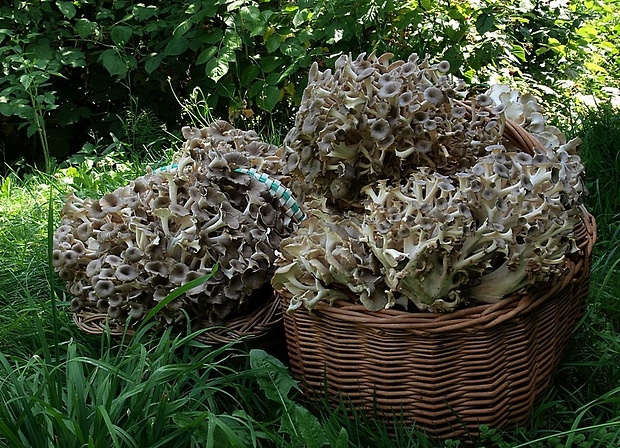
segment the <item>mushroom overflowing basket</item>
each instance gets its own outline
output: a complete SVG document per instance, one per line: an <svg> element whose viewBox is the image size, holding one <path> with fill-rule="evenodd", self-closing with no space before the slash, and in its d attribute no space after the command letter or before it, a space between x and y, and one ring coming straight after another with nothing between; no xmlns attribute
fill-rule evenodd
<svg viewBox="0 0 620 448"><path fill-rule="evenodd" d="M241 131L221 121L203 129L183 128L186 141L170 166L152 172L97 200L68 197L54 241L54 266L67 283L76 322L87 332L129 332L153 309L159 326L206 328L210 341L225 342L246 335L267 335L283 321L291 367L309 399L328 398L335 406L341 402L377 417L414 424L436 438L476 436L481 425L500 428L523 424L549 384L585 306L589 285L591 252L596 239L596 223L580 202L585 193L583 165L578 155L579 139L567 141L563 132L547 124L544 112L533 96L496 84L484 93L472 94L465 83L451 76L448 62L433 64L412 54L407 61L391 61L392 55L339 56L334 69L321 72L315 62L294 123L280 148L262 142L253 131ZM169 301L172 292L212 272L213 276Z"/></svg>
<svg viewBox="0 0 620 448"><path fill-rule="evenodd" d="M335 405L342 402L388 421L407 421L435 437L461 437L478 435L481 425L500 428L524 423L551 380L585 305L589 284L589 264L596 233L595 221L580 204L585 190L578 138L569 142L557 128L547 125L544 112L534 97L497 84L484 93L470 94L466 85L448 74L450 67L446 61L434 65L412 54L407 61L391 61L391 54L342 56L335 62L335 69L321 72L314 64L294 125L285 139L282 171L307 216L295 231L281 242L272 284L282 301L288 351L292 368L310 399L326 397Z"/></svg>
<svg viewBox="0 0 620 448"><path fill-rule="evenodd" d="M170 166L155 170L96 200L70 195L62 211L61 225L54 234L53 263L60 277L66 281L75 321L83 330L92 333L101 333L108 327L113 334L131 333L146 315L178 288L198 278L210 276L206 281L166 303L154 316L158 327L175 326L196 329L209 328L200 337L207 342L224 343L244 338L261 338L281 326L281 314L269 282L274 270L275 253L282 239L290 235L296 224L296 218L290 207L282 207L281 198L269 187L280 186L277 173L281 170L279 148L262 142L253 131L241 131L221 120L203 129L183 128L186 141ZM252 176L257 172L263 173L262 177Z"/></svg>

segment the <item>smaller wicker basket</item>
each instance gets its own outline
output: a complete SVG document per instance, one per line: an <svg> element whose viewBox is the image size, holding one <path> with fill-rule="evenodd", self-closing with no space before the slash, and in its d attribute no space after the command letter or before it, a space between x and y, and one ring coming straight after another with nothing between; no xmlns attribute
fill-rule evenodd
<svg viewBox="0 0 620 448"><path fill-rule="evenodd" d="M279 301L271 292L270 298L253 311L230 319L220 326L213 326L206 318L197 318L192 321L194 328L206 330L197 335L195 339L208 345L220 345L242 341L247 342L265 339L282 328L282 316ZM108 318L106 314L82 311L73 314L73 319L76 325L83 331L90 334L97 335L104 333L109 327L109 333L114 336L131 336L136 333L133 328L127 327L116 321Z"/></svg>
<svg viewBox="0 0 620 448"><path fill-rule="evenodd" d="M321 399L324 395L335 405L343 400L374 417L382 417L388 422L403 420L425 430L432 437L446 438L478 435L480 424L498 428L525 423L534 405L548 386L568 344L571 334L584 311L589 287L590 258L597 233L594 218L583 209L583 218L576 228L579 252L572 255L566 263L566 274L553 284L536 286L523 293L507 297L495 304L466 308L450 313L413 313L391 309L371 312L361 305L340 301L331 306L321 302L311 314L303 308L283 317L291 367L309 399ZM283 310L287 309L291 296L287 291L279 291Z"/></svg>

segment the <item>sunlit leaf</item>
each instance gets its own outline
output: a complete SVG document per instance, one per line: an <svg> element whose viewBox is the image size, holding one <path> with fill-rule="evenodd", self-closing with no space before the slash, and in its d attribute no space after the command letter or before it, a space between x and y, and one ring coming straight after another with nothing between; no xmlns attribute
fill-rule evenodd
<svg viewBox="0 0 620 448"><path fill-rule="evenodd" d="M196 60L196 65L200 65L205 63L211 59L215 56L217 52L217 49L214 45L203 50L199 55Z"/></svg>
<svg viewBox="0 0 620 448"><path fill-rule="evenodd" d="M78 33L82 39L86 39L94 33L97 28L97 24L89 20L84 18L79 18L75 23L75 28Z"/></svg>
<svg viewBox="0 0 620 448"><path fill-rule="evenodd" d="M228 60L219 57L210 59L206 64L205 70L206 75L213 80L217 82L224 76L228 73L229 69L229 65Z"/></svg>
<svg viewBox="0 0 620 448"><path fill-rule="evenodd" d="M527 62L525 51L525 50L522 46L514 44L513 46L512 44L512 54L520 60L524 62Z"/></svg>
<svg viewBox="0 0 620 448"><path fill-rule="evenodd" d="M601 66L593 62L587 62L584 64L587 69L593 72L603 73L608 71L607 70Z"/></svg>
<svg viewBox="0 0 620 448"><path fill-rule="evenodd" d="M71 2L64 2L60 1L56 3L58 4L57 5L60 10L66 18L71 19L76 16L76 9L73 3Z"/></svg>

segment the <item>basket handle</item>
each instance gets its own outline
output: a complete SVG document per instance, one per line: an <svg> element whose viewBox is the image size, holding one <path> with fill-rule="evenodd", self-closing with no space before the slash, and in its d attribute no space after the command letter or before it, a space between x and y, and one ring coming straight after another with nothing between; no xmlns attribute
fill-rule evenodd
<svg viewBox="0 0 620 448"><path fill-rule="evenodd" d="M261 173L253 168L248 169L244 168L237 168L233 171L240 173L246 174L251 176L268 187L268 188L279 201L288 217L293 217L300 221L306 218L306 216L301 209L294 196L291 190L283 186L279 180L271 178L270 176L265 173ZM179 167L177 163L160 167L154 170L152 173L171 172Z"/></svg>

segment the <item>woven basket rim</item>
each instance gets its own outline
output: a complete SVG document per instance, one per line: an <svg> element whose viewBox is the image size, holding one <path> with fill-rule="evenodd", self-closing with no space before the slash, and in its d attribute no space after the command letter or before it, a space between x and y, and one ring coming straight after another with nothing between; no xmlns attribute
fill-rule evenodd
<svg viewBox="0 0 620 448"><path fill-rule="evenodd" d="M248 314L236 316L220 325L212 325L205 319L196 319L192 321L201 331L194 337L198 341L209 344L225 344L244 340L262 338L283 322L278 298L272 293L270 300L266 300L259 308ZM109 318L107 314L84 311L73 313L73 321L81 330L89 334L99 335L107 331L113 336L132 336L136 333L134 328L125 326Z"/></svg>
<svg viewBox="0 0 620 448"><path fill-rule="evenodd" d="M581 281L589 271L589 265L593 247L596 241L596 226L595 219L584 207L580 205L581 219L576 228L578 240L578 251L566 260L566 274L544 288L531 288L508 296L493 304L483 304L464 308L451 312L441 313L406 311L394 309L385 309L377 311L370 311L361 304L338 300L331 304L319 302L309 314L320 315L330 315L343 321L384 330L401 330L436 334L457 331L477 331L494 327L516 316L533 311L571 283ZM292 296L287 290L279 290L275 294L287 303ZM309 312L305 308L293 312Z"/></svg>

